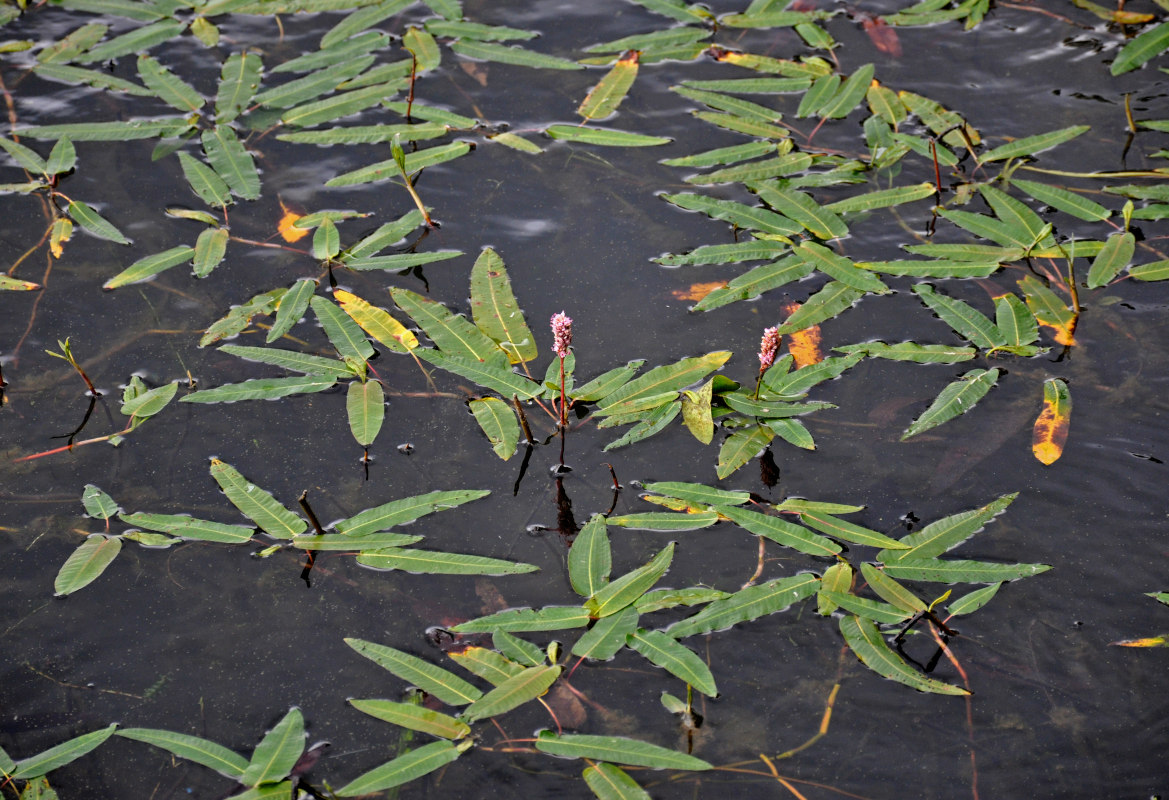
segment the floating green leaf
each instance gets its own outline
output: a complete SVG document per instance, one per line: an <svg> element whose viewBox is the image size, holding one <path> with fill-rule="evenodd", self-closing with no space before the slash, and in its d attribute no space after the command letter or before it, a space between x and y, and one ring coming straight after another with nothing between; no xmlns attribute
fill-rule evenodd
<svg viewBox="0 0 1169 800"><path fill-rule="evenodd" d="M771 184L753 184L749 187L755 191L764 202L776 211L801 225L814 235L822 239L830 239L847 236L848 228L838 215L824 207L817 204L809 195L795 190L783 189Z"/></svg>
<svg viewBox="0 0 1169 800"><path fill-rule="evenodd" d="M457 553L396 548L386 548L362 553L357 558L359 564L377 569L390 570L400 570L416 574L476 575L494 575L519 574L537 571L537 567L531 564Z"/></svg>
<svg viewBox="0 0 1169 800"><path fill-rule="evenodd" d="M446 739L460 739L469 734L471 730L467 724L451 716L410 703L400 703L387 700L367 699L350 699L349 703L356 709L376 718L396 725Z"/></svg>
<svg viewBox="0 0 1169 800"><path fill-rule="evenodd" d="M452 51L464 56L482 60L541 69L549 69L572 70L581 69L582 65L572 61L539 53L519 47L496 44L489 42L460 39L450 44Z"/></svg>
<svg viewBox="0 0 1169 800"><path fill-rule="evenodd" d="M232 544L239 544L251 541L255 532L253 528L214 522L198 519L183 515L140 513L120 514L121 519L128 524L152 530L161 531L181 538Z"/></svg>
<svg viewBox="0 0 1169 800"><path fill-rule="evenodd" d="M1007 341L1002 331L983 314L962 301L938 293L928 284L916 284L912 290L944 321L957 332L977 347L989 350L1007 345Z"/></svg>
<svg viewBox="0 0 1169 800"><path fill-rule="evenodd" d="M979 609L992 599L1002 585L1001 581L969 593L949 604L947 610L951 615L958 616L971 613Z"/></svg>
<svg viewBox="0 0 1169 800"><path fill-rule="evenodd" d="M470 740L464 740L459 746L447 741L437 741L412 750L360 776L351 782L336 790L336 794L343 797L364 796L407 783L432 772L452 762L471 744Z"/></svg>
<svg viewBox="0 0 1169 800"><path fill-rule="evenodd" d="M292 395L325 391L335 385L338 376L317 374L300 377L254 379L235 384L228 384L195 392L183 397L179 402L200 403L229 403L247 400L273 400Z"/></svg>
<svg viewBox="0 0 1169 800"><path fill-rule="evenodd" d="M690 531L708 527L718 522L718 514L712 511L688 513L651 512L608 517L609 524L632 529L663 531Z"/></svg>
<svg viewBox="0 0 1169 800"><path fill-rule="evenodd" d="M253 200L260 196L260 179L251 154L246 150L231 128L221 124L210 130L203 132L201 140L209 163L230 189L232 193L244 199Z"/></svg>
<svg viewBox="0 0 1169 800"><path fill-rule="evenodd" d="M652 663L664 669L704 694L713 698L718 694L714 679L709 668L697 655L674 639L662 632L639 629L628 636L628 644L634 650L640 653Z"/></svg>
<svg viewBox="0 0 1169 800"><path fill-rule="evenodd" d="M1110 68L1111 74L1115 76L1135 69L1169 47L1169 22L1162 23L1140 34L1125 44L1113 62Z"/></svg>
<svg viewBox="0 0 1169 800"><path fill-rule="evenodd" d="M141 55L137 62L138 73L146 87L166 103L185 113L190 113L202 107L205 101L202 95L151 56Z"/></svg>
<svg viewBox="0 0 1169 800"><path fill-rule="evenodd" d="M248 765L248 761L238 754L214 742L194 736L163 730L144 728L127 728L116 732L118 736L147 743L163 749L180 757L209 768L237 780L241 779Z"/></svg>
<svg viewBox="0 0 1169 800"><path fill-rule="evenodd" d="M523 671L524 667L498 652L482 647L468 647L460 651L451 651L447 655L463 668L486 680L494 686L498 686L511 677Z"/></svg>
<svg viewBox="0 0 1169 800"><path fill-rule="evenodd" d="M841 552L841 547L833 541L783 519L740 508L719 506L716 510L736 524L757 535L762 536L786 547L790 547L804 553L820 556L833 556Z"/></svg>
<svg viewBox="0 0 1169 800"><path fill-rule="evenodd" d="M568 758L581 758L661 769L706 770L713 768L707 762L692 756L637 740L621 737L569 734L558 735L550 731L540 731L535 747L541 752Z"/></svg>
<svg viewBox="0 0 1169 800"><path fill-rule="evenodd" d="M891 576L911 580L916 580L951 584L960 582L971 583L993 583L1014 580L1039 574L1050 569L1050 565L1033 563L1029 564L1006 564L967 560L900 559L895 562L888 564L885 571Z"/></svg>
<svg viewBox="0 0 1169 800"><path fill-rule="evenodd" d="M305 747L303 714L294 706L264 737L257 746L248 765L240 779L241 783L252 786L279 781L285 778L299 759Z"/></svg>
<svg viewBox="0 0 1169 800"><path fill-rule="evenodd" d="M926 610L926 604L919 598L892 578L884 571L868 563L862 563L861 568L862 575L873 591L880 597L897 608L912 614Z"/></svg>
<svg viewBox="0 0 1169 800"><path fill-rule="evenodd" d="M650 800L650 796L625 772L615 765L604 762L595 762L586 767L582 774L586 783L599 800ZM635 0L640 3L644 0Z"/></svg>
<svg viewBox="0 0 1169 800"><path fill-rule="evenodd" d="M720 449L716 473L720 480L730 475L756 456L769 445L773 437L773 431L764 425L753 425L734 432L724 441Z"/></svg>
<svg viewBox="0 0 1169 800"><path fill-rule="evenodd" d="M1002 496L981 508L956 514L931 523L920 530L906 536L899 542L904 548L893 551L882 551L877 558L887 564L896 563L906 559L932 559L954 548L978 532L991 520L1006 509L1018 494L1014 493Z"/></svg>
<svg viewBox="0 0 1169 800"><path fill-rule="evenodd" d="M1038 135L1021 138L995 148L981 155L978 161L985 162L994 161L1033 155L1056 146L1079 136L1089 130L1091 126L1083 125L1068 127Z"/></svg>
<svg viewBox="0 0 1169 800"><path fill-rule="evenodd" d="M35 126L14 131L18 136L38 139L57 139L68 135L74 142L83 141L122 141L146 138L174 136L190 128L191 124L183 116L153 119L135 119L126 121L69 123L55 125Z"/></svg>
<svg viewBox="0 0 1169 800"><path fill-rule="evenodd" d="M512 632L547 631L585 627L591 620L589 609L581 607L548 607L536 610L525 608L507 610L461 623L450 629L457 633L493 632L500 630Z"/></svg>
<svg viewBox="0 0 1169 800"><path fill-rule="evenodd" d="M541 394L543 389L531 380L499 366L460 356L447 355L443 352L419 347L415 354L435 365L497 392L507 397L516 396L522 400L528 400Z"/></svg>
<svg viewBox="0 0 1169 800"><path fill-rule="evenodd" d="M269 535L281 539L287 539L304 531L308 525L305 521L285 508L268 492L247 481L234 467L217 459L212 459L210 468L212 476L220 486L231 503Z"/></svg>
<svg viewBox="0 0 1169 800"><path fill-rule="evenodd" d="M923 345L912 342L904 342L893 344L886 344L882 342L866 342L866 343L838 346L833 350L849 354L860 354L870 358L882 358L900 361L909 361L919 363L956 363L972 359L977 354L973 347L962 347L947 345Z"/></svg>
<svg viewBox="0 0 1169 800"><path fill-rule="evenodd" d="M656 583L667 571L671 562L675 546L671 543L644 565L609 582L591 596L585 605L595 617L606 617L621 610L633 602Z"/></svg>
<svg viewBox="0 0 1169 800"><path fill-rule="evenodd" d="M87 514L96 519L108 520L118 512L120 508L113 498L94 484L86 484L81 499Z"/></svg>
<svg viewBox="0 0 1169 800"><path fill-rule="evenodd" d="M551 125L544 132L554 139L594 145L619 147L664 145L672 142L670 138L595 127L562 125Z"/></svg>
<svg viewBox="0 0 1169 800"><path fill-rule="evenodd" d="M516 364L536 359L538 352L534 338L526 323L512 290L511 283L502 258L490 247L484 249L472 268L471 279L471 309L475 325L498 344L507 354L511 363Z"/></svg>
<svg viewBox="0 0 1169 800"><path fill-rule="evenodd" d="M723 630L737 624L785 610L797 602L816 593L819 589L820 581L815 575L801 574L792 577L776 579L743 589L726 598L712 602L697 614L672 625L664 631L670 636L677 639L693 635Z"/></svg>
<svg viewBox="0 0 1169 800"><path fill-rule="evenodd" d="M1093 261L1088 276L1087 281L1089 288L1099 288L1106 285L1114 279L1131 261L1135 251L1135 236L1130 232L1114 234L1107 239L1104 247Z"/></svg>
<svg viewBox="0 0 1169 800"><path fill-rule="evenodd" d="M107 727L79 736L57 745L34 756L15 762L14 768L8 778L27 780L40 777L81 757L90 752L108 739L115 731L117 724L112 724ZM38 795L48 800L47 795Z"/></svg>
<svg viewBox="0 0 1169 800"><path fill-rule="evenodd" d="M397 649L356 638L346 638L345 642L356 651L403 680L417 687L450 705L459 706L471 703L483 696L483 692L451 672Z"/></svg>
<svg viewBox="0 0 1169 800"><path fill-rule="evenodd" d="M568 552L568 565L570 581L574 591L586 598L593 596L608 583L612 565L611 549L604 516L595 513L577 536Z"/></svg>
<svg viewBox="0 0 1169 800"><path fill-rule="evenodd" d="M902 683L923 692L951 695L968 695L969 692L959 687L926 677L915 671L888 647L875 623L870 620L845 615L840 621L840 630L847 644L864 664L883 677Z"/></svg>
<svg viewBox="0 0 1169 800"><path fill-rule="evenodd" d="M229 237L229 230L222 228L210 228L201 232L196 242L193 260L193 271L196 277L205 277L221 263L224 258Z"/></svg>
<svg viewBox="0 0 1169 800"><path fill-rule="evenodd" d="M346 406L350 429L358 444L367 447L373 442L381 428L384 419L385 409L384 392L380 383L374 380L369 380L364 382L354 381L349 384Z"/></svg>
<svg viewBox="0 0 1169 800"><path fill-rule="evenodd" d="M121 540L116 537L108 537L96 534L88 537L69 557L59 570L54 582L55 596L68 595L81 589L96 580L119 554L121 547ZM33 775L44 773L29 773Z"/></svg>
<svg viewBox="0 0 1169 800"><path fill-rule="evenodd" d="M969 371L958 380L948 385L938 396L926 411L919 416L901 436L902 441L917 435L969 411L997 382L1000 370L996 369L986 370L978 369Z"/></svg>
<svg viewBox="0 0 1169 800"><path fill-rule="evenodd" d="M230 188L220 175L197 159L184 152L179 151L178 155L184 174L193 191L206 203L212 206L225 207L231 204Z"/></svg>
<svg viewBox="0 0 1169 800"><path fill-rule="evenodd" d="M1112 213L1103 206L1089 199L1062 188L1012 177L1011 184L1021 189L1039 201L1078 218L1088 221L1101 221L1110 217Z"/></svg>
<svg viewBox="0 0 1169 800"><path fill-rule="evenodd" d="M904 549L904 545L880 533L825 513L817 511L803 511L801 515L801 520L810 526L824 533L839 539L860 545L886 548L891 549Z"/></svg>
<svg viewBox="0 0 1169 800"><path fill-rule="evenodd" d="M866 293L837 281L830 281L809 298L778 327L778 332L782 335L796 332L820 323L836 316L854 305Z"/></svg>
<svg viewBox="0 0 1169 800"><path fill-rule="evenodd" d="M179 35L186 28L187 23L171 19L166 19L134 29L122 35L109 40L76 57L77 63L86 64L108 61L128 54L147 50Z"/></svg>
<svg viewBox="0 0 1169 800"><path fill-rule="evenodd" d="M638 75L638 52L634 50L619 60L599 83L595 85L577 110L578 114L587 120L602 119L614 114Z"/></svg>
<svg viewBox="0 0 1169 800"><path fill-rule="evenodd" d="M469 406L477 422L492 445L494 452L506 461L514 454L519 441L520 431L515 413L509 405L498 398L488 397L471 400Z"/></svg>
<svg viewBox="0 0 1169 800"><path fill-rule="evenodd" d="M68 215L84 229L100 238L120 244L129 245L131 242L109 222L99 215L88 205L79 201L71 201L67 210Z"/></svg>
<svg viewBox="0 0 1169 800"><path fill-rule="evenodd" d="M152 416L160 411L176 394L178 387L178 383L170 383L139 394L122 405L120 410L122 414L141 420Z"/></svg>
<svg viewBox="0 0 1169 800"><path fill-rule="evenodd" d="M334 526L337 532L353 536L359 536L369 533L386 530L394 526L409 523L429 514L456 507L489 495L489 490L449 490L437 491L393 501L366 510L350 518L339 521Z"/></svg>
<svg viewBox="0 0 1169 800"><path fill-rule="evenodd" d="M353 319L332 302L323 297L314 295L310 300L310 304L330 341L342 357L364 362L373 356L374 350L362 330Z"/></svg>
<svg viewBox="0 0 1169 800"><path fill-rule="evenodd" d="M529 667L504 682L477 700L464 711L463 718L470 722L500 715L520 706L544 694L559 676L562 668L558 665Z"/></svg>

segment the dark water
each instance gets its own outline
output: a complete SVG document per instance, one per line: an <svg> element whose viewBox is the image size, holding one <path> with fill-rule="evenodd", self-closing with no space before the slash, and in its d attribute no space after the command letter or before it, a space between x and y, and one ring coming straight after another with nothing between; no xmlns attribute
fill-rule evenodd
<svg viewBox="0 0 1169 800"><path fill-rule="evenodd" d="M338 786L391 756L399 731L350 709L347 697L399 697L403 683L349 650L344 636L378 641L442 662L423 631L509 605L574 605L557 524L556 445L537 449L514 497L520 458L496 459L460 399L398 396L427 390L411 360L387 354L374 363L391 393L368 482L348 430L342 392L220 406L174 404L115 449L102 443L26 463L8 459L56 446L86 412L79 379L44 351L66 336L103 395L84 437L118 429L118 386L137 373L153 385L193 376L203 387L279 373L195 345L202 328L253 294L319 274L309 257L234 244L213 276L196 283L181 266L152 282L103 294L100 285L135 258L194 240L199 225L163 216L165 206L197 207L173 157L151 164L151 142L77 143L80 164L65 191L92 203L135 241L128 249L77 234L38 294L0 292L0 353L9 401L0 412L0 587L0 746L18 759L110 722L194 733L246 753L292 704L303 709L312 737L333 743L313 775ZM1111 648L1109 642L1169 631L1169 611L1142 593L1165 589L1167 287L1126 281L1089 294L1071 353L1003 362L1007 374L977 410L907 444L898 435L945 383L968 368L867 361L813 395L841 406L809 419L818 451L773 446L782 479L769 497L792 495L867 506L856 522L900 536L907 513L925 522L1020 491L1009 512L959 551L968 558L1053 564L1048 574L1006 585L986 608L957 622L962 634L952 645L975 690L971 701L921 694L873 675L845 650L835 621L816 616L814 602L687 643L711 663L722 696L699 704L706 720L692 746L708 762L751 769L678 776L644 770L633 773L654 797L787 796L756 756L795 749L816 732L832 685L842 683L827 736L776 767L804 796L1145 798L1169 792L1166 651ZM745 140L691 119L692 104L667 90L679 80L728 76L724 66L702 61L644 66L613 127L674 137L668 147L618 150L540 141L546 152L534 157L482 142L470 156L426 171L417 188L443 223L419 249L463 249L467 256L423 269L431 296L466 313L470 261L487 244L500 251L543 354L549 349L543 321L563 308L575 318L577 371L583 379L636 357L655 365L721 348L735 352L727 374L750 380L761 329L782 319L781 302L805 299L819 284L805 282L702 315L670 292L742 272L733 265L662 269L648 259L730 239L726 225L670 207L655 195L689 188L660 160ZM900 31L901 59L877 51L857 22L841 15L828 22L844 73L872 61L882 84L922 94L960 112L993 143L1080 123L1091 133L1042 157L1041 166L1078 171L1151 168L1167 136L1142 132L1125 158L1124 94L1131 91L1136 118L1165 117L1167 78L1147 69L1113 80L1107 71L1119 37L1052 18L1067 7L998 8L973 32L954 24ZM540 572L498 579L377 573L325 553L307 590L292 552L254 560L247 549L195 543L158 551L129 544L101 579L69 598L52 598L54 573L96 521L82 517L81 489L94 482L126 508L237 521L206 469L215 455L291 506L305 488L323 522L401 497L442 488L489 488L491 497L414 523L428 547L536 563ZM271 238L283 202L311 209L354 208L374 216L341 224L344 243L411 208L403 189L387 184L323 189L332 175L388 156L385 146L311 147L266 139L250 143L263 172L263 198L231 210L234 236ZM650 441L607 454L600 449L617 434L586 424L569 437L563 488L578 524L613 503L607 461L625 484L616 513L650 510L631 481L715 481L716 447L700 445L677 423ZM488 63L484 88L446 51L442 68L419 84L419 99L525 132L576 119L575 108L602 71L548 72ZM118 737L53 776L61 797L216 798L231 788L226 778ZM626 649L611 663L580 666L571 683L593 701L578 729L687 747L658 694L685 688ZM482 743L449 768L402 788L401 797L589 797L577 762L490 751L500 733L484 725ZM671 25L637 6L618 2L466 2L467 19L541 30L535 49L571 56L590 44ZM680 548L665 585L737 589L756 568L756 541L726 524L689 534L611 530L616 573L638 566L672 538ZM910 292L911 279L889 279L894 296L868 299L824 326L825 347L872 339L956 342ZM2 66L21 125L165 113L162 108L24 77L24 54ZM255 46L269 66L310 49L340 15L284 18L284 39L271 18L228 19L220 53ZM1029 455L1030 433L1045 377L1065 378L1075 399L1071 434L1064 458L1046 469ZM0 262L8 266L36 242L44 223L35 199L3 195ZM844 251L857 260L893 259L911 236L886 213L853 224ZM155 54L206 93L213 93L220 56L187 37ZM56 39L90 17L46 8L4 29L9 38ZM808 52L791 30L719 33L720 41L781 58ZM346 289L384 305L389 284L424 291L419 277L350 272L338 278ZM816 147L863 153L860 111L817 132ZM765 579L825 567L815 560L771 547ZM550 722L537 706L500 718L507 735L524 738ZM945 291L987 309L987 290L973 282L946 281ZM766 493L752 463L720 485ZM1061 234L1101 237L1101 227L1054 214ZM316 352L329 352L323 332L307 322L292 330ZM47 257L39 250L16 274L42 282ZM902 215L907 229L923 234L929 215L918 203ZM932 179L932 168L914 158L898 183ZM1146 242L1160 249L1165 223L1140 223ZM424 15L418 7L383 28L397 32ZM797 98L753 97L794 114ZM990 280L1007 291L1022 274L1012 269ZM459 395L460 380L438 372L439 389ZM121 58L114 72L133 78L133 57ZM963 241L961 232L940 225L939 241ZM934 676L961 682L944 658ZM932 652L919 638L909 655L927 660ZM727 186L710 193L749 201Z"/></svg>

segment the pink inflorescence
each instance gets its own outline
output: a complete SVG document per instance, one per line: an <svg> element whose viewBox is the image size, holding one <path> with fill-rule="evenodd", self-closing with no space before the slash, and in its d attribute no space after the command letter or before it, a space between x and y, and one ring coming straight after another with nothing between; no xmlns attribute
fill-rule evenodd
<svg viewBox="0 0 1169 800"><path fill-rule="evenodd" d="M760 366L761 371L769 368L773 365L780 343L780 337L776 327L770 327L764 330L761 342L759 354Z"/></svg>
<svg viewBox="0 0 1169 800"><path fill-rule="evenodd" d="M553 345L554 352L562 359L567 357L572 341L572 320L563 311L551 316L551 326L554 338Z"/></svg>

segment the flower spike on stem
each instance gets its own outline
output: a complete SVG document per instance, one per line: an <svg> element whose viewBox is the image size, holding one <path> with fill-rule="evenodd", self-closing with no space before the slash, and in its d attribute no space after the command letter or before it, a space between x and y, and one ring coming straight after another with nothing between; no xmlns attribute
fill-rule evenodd
<svg viewBox="0 0 1169 800"><path fill-rule="evenodd" d="M763 375L773 364L779 348L781 338L776 327L772 326L764 330L758 355L760 363L760 367L754 394L755 399L757 399Z"/></svg>
<svg viewBox="0 0 1169 800"><path fill-rule="evenodd" d="M564 359L568 356L572 340L572 319L562 311L553 315L550 321L553 334L553 349L560 361L561 400L560 405L560 427L563 429L567 427L567 407L565 385Z"/></svg>

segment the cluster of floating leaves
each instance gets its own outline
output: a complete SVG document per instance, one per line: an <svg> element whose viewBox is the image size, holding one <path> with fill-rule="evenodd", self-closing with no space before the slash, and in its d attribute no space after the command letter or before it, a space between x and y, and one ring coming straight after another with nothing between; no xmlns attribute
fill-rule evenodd
<svg viewBox="0 0 1169 800"><path fill-rule="evenodd" d="M1035 156L1088 133L1087 126L1068 127L988 147L974 124L929 98L883 86L870 63L842 75L824 13L764 0L722 17L682 0L632 0L682 25L592 46L577 62L507 42L531 40L534 32L467 21L457 0L425 0L433 16L393 37L377 27L416 6L416 0L338 3L331 0L59 0L60 8L120 18L117 34L104 22L85 23L54 43L4 40L0 52L30 54L26 66L40 78L107 94L154 98L171 109L169 116L17 127L0 144L26 180L0 184L0 192L43 198L50 222L42 239L55 259L64 258L75 228L120 245L133 245L115 223L61 189L78 164L75 142L156 139L154 159L176 157L189 188L207 210L167 209L167 213L203 226L193 243L142 256L104 282L111 291L188 263L197 278L208 278L232 248L256 245L232 234L227 209L262 196L254 154L262 132L301 145L387 144L393 157L332 177L327 188L393 181L415 209L342 247L341 223L366 215L348 209L285 214L278 232L290 244L312 235L308 257L319 273L245 299L205 329L200 347L233 338L270 315L265 345L278 344L311 308L335 353L329 356L268 346L219 345L224 353L298 373L189 392L181 402L220 403L321 392L345 381L349 427L367 451L382 428L386 393L371 360L378 346L469 380L483 389L468 405L500 459L536 443L524 411L564 403L605 427L631 426L606 450L648 439L678 419L703 444L724 430L716 477L727 477L779 438L800 448L816 447L800 416L832 407L805 394L869 358L947 365L984 360L949 385L903 432L906 440L971 410L1003 375L990 359L1029 359L1055 346L1074 347L1082 289L1097 290L1121 279L1169 279L1169 259L1134 234L1132 222L1169 216L1169 168L1120 175L1071 173L1034 167ZM530 371L539 353L499 253L483 249L470 272L471 320L407 288L391 288L392 303L417 327L413 330L372 301L335 287L335 270L408 270L464 255L403 244L416 231L435 223L413 184L420 171L471 154L473 137L538 156L538 142L413 98L416 78L441 66L443 44L460 57L544 69L609 68L576 110L583 124L548 124L543 135L582 146L651 147L671 140L591 124L615 115L644 65L709 57L738 72L725 79L684 82L673 90L703 107L696 119L750 138L747 143L668 160L691 185L736 192L748 203L697 192L665 194L668 203L730 224L735 237L657 259L667 267L756 264L696 296L695 312L708 312L805 279L824 281L776 327L790 351L742 384L717 373L732 357L722 350L641 371L644 361L619 365L577 386L574 357L554 358L539 378ZM718 694L712 669L680 640L778 613L814 595L820 615L836 615L844 641L870 670L924 692L969 693L912 668L892 646L919 624L946 650L947 618L974 612L991 599L1002 583L1042 572L1047 566L942 559L1008 506L1013 494L894 539L842 518L862 507L792 498L769 504L742 492L695 484L648 484L645 499L668 510L590 519L568 553L569 578L581 606L510 610L457 625L453 633L489 633L493 645L450 652L455 663L492 687L485 691L447 670L385 645L350 639L349 646L425 694L462 711L456 717L407 702L352 700L357 710L437 739L356 778L333 793L351 797L391 788L435 771L477 745L471 726L537 700L557 682L568 682L557 644L543 650L515 634L585 629L566 650L580 659L608 660L626 646L704 695ZM211 474L250 526L151 512L123 513L111 496L91 484L82 497L89 516L105 521L107 532L88 537L57 574L56 593L71 594L98 578L128 540L153 548L190 540L246 545L266 536L264 555L283 549L346 551L370 567L449 575L531 572L533 565L409 547L422 539L390 528L484 496L473 490L433 492L367 509L324 530L302 499L303 517L217 459ZM673 543L641 566L613 579L608 526L690 532L723 522L822 562L807 571L725 592L707 587L655 588L673 559ZM911 290L967 344L868 341L818 352L818 328L869 296L889 293L888 278L979 279L1026 264L1033 270L994 298L993 317L925 282ZM245 49L224 57L213 101L148 52L187 33L216 49L224 16L349 10L321 39L319 49L265 70L261 54ZM300 710L293 708L261 741L250 758L188 734L133 727L116 732L216 770L240 784L236 797L287 796L311 766ZM544 731L533 744L538 752L588 759L583 778L599 798L647 796L622 765L703 771L713 765L692 756L630 739ZM910 244L911 260L867 261L844 254L851 222L877 212L899 213L932 198L935 218L975 241ZM979 23L990 10L989 0L928 1L860 22L880 50L895 52L897 26ZM795 140L782 110L740 97L799 95L793 117L829 124L865 109L864 151L851 158ZM0 750L0 771L32 797L52 796L46 774L93 749L116 731L112 725L17 762ZM1033 452L1046 465L1060 458L1067 435L1072 400L1065 380L1044 375ZM816 54L790 60L738 51L715 41L722 30L791 27ZM127 430L91 441L116 440L168 406L180 384L150 388L135 377L122 397ZM1137 68L1169 49L1169 22L1160 22L1127 41L1110 66L1114 76ZM900 582L986 584L950 602L950 591L927 601ZM1112 210L1053 178L1108 182L1102 191L1127 200ZM1143 26L1155 17L1085 3L1075 5L1109 22ZM1111 228L1095 240L1060 236L1059 215ZM19 3L0 7L0 26L40 13ZM335 121L361 113L393 116L392 122L334 127ZM687 606L701 610L662 627L649 614ZM135 80L98 68L137 55ZM0 276L0 290L33 291L42 287L11 274ZM892 185L902 170L932 169L935 179ZM816 194L863 184L867 190L825 203ZM1169 120L1130 120L1132 130L1169 131ZM877 549L870 561L844 556L846 546ZM957 186L941 186L941 167L961 175ZM54 141L46 157L22 141ZM689 704L670 697L665 707L689 715ZM115 518L133 527L116 535L107 531ZM1150 183L1113 184L1118 177L1153 179ZM957 208L979 201L989 214Z"/></svg>

